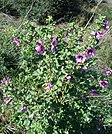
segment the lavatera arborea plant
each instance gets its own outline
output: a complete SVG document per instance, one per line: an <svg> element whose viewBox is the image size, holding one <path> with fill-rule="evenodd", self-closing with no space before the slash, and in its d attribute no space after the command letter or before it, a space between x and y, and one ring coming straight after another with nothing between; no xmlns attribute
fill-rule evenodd
<svg viewBox="0 0 112 134"><path fill-rule="evenodd" d="M0 86L2 97L2 112L3 114L8 107L11 113L10 118L10 122L21 128L28 133L46 134L69 133L77 134L81 132L85 134L87 130L96 133L100 130L101 131L107 131L104 126L104 122L107 116L110 112L107 107L107 103L105 103L107 96L110 97L110 83L109 78L111 74L111 69L106 70L106 73L100 74L95 67L96 67L96 56L97 50L95 46L97 42L92 36L91 34L92 30L91 30L87 40L86 44L83 43L83 36L87 33L83 28L79 27L73 23L69 23L69 27L60 29L57 33L54 26L46 27L35 27L31 25L30 29L30 23L24 25L23 30L14 37L14 47L16 43L20 53L19 56L19 64L17 70L15 69L16 74L12 75L11 78L5 78L0 82ZM71 32L66 36L69 28ZM99 124L99 119L103 121Z"/></svg>

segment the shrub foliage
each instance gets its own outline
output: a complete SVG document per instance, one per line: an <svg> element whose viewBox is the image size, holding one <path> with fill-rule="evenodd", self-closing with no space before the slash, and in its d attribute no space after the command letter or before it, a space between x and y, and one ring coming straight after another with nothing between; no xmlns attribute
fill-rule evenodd
<svg viewBox="0 0 112 134"><path fill-rule="evenodd" d="M47 27L35 27L32 23L28 22L23 25L22 29L18 30L14 29L9 31L9 37L2 33L2 37L1 46L2 50L0 54L1 62L0 66L1 72L0 76L1 82L0 80L1 108L0 119L2 123L0 131L4 131L5 127L9 126L12 127L20 128L28 134L32 133L43 134L63 134L61 133L78 134L82 133L85 134L95 134L100 132L109 134L112 133L108 126L111 126L111 115L112 111L111 106L111 101L112 97L111 90L111 69L106 70L106 73L102 73L94 68L96 64L96 57L95 55L98 48L98 44L103 36L100 30L104 29L104 24L103 22L105 18L100 16L100 19L96 19L95 25L89 26L87 31L89 32L88 38L86 38L86 44L84 41L84 36L86 33L85 29L76 25L73 23L69 23L67 27L56 31L54 26L50 25ZM96 29L96 32L92 31ZM102 32L106 32L105 30ZM92 32L92 36L90 33Z"/></svg>
<svg viewBox="0 0 112 134"><path fill-rule="evenodd" d="M60 19L62 17L67 16L69 19L69 16L74 14L78 14L80 10L80 0L7 0L9 1L5 0L0 0L0 7L2 11L10 14L13 15L15 14L17 17L18 15L25 16L27 13L28 17L28 18L41 22L43 22L48 15L50 15L54 17L54 21L56 19ZM29 11L30 9L30 13Z"/></svg>

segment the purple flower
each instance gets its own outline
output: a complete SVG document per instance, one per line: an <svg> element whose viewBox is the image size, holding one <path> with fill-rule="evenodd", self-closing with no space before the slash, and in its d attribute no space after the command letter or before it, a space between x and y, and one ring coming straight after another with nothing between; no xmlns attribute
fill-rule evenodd
<svg viewBox="0 0 112 134"><path fill-rule="evenodd" d="M46 51L45 50L41 50L43 51L40 51L41 56L42 55L46 55Z"/></svg>
<svg viewBox="0 0 112 134"><path fill-rule="evenodd" d="M1 81L1 83L5 83L6 82L6 78L3 78Z"/></svg>
<svg viewBox="0 0 112 134"><path fill-rule="evenodd" d="M53 38L51 45L51 51L54 52L55 52L56 42L56 38Z"/></svg>
<svg viewBox="0 0 112 134"><path fill-rule="evenodd" d="M36 32L34 32L33 35L34 36L38 33Z"/></svg>
<svg viewBox="0 0 112 134"><path fill-rule="evenodd" d="M98 96L99 95L97 91L95 89L91 91L90 94L94 96Z"/></svg>
<svg viewBox="0 0 112 134"><path fill-rule="evenodd" d="M104 80L105 81L100 81L99 83L100 87L104 88L108 87L108 81Z"/></svg>
<svg viewBox="0 0 112 134"><path fill-rule="evenodd" d="M108 20L105 20L104 23L104 25L108 25L109 21L108 23Z"/></svg>
<svg viewBox="0 0 112 134"><path fill-rule="evenodd" d="M95 36L96 34L95 30L94 32L93 30L90 34Z"/></svg>
<svg viewBox="0 0 112 134"><path fill-rule="evenodd" d="M96 129L99 131L102 129L98 128Z"/></svg>
<svg viewBox="0 0 112 134"><path fill-rule="evenodd" d="M104 26L104 30L108 30L109 28L108 24L107 26Z"/></svg>
<svg viewBox="0 0 112 134"><path fill-rule="evenodd" d="M82 67L81 69L84 71L88 70L87 69L87 67Z"/></svg>
<svg viewBox="0 0 112 134"><path fill-rule="evenodd" d="M38 64L43 62L43 60L38 60L40 61L36 62Z"/></svg>
<svg viewBox="0 0 112 134"><path fill-rule="evenodd" d="M88 99L85 97L82 98L84 102L85 101Z"/></svg>
<svg viewBox="0 0 112 134"><path fill-rule="evenodd" d="M76 62L79 63L84 63L86 60L86 56L82 54L78 54L74 57L76 58Z"/></svg>
<svg viewBox="0 0 112 134"><path fill-rule="evenodd" d="M27 111L27 107L25 105L21 110L21 112L26 112Z"/></svg>
<svg viewBox="0 0 112 134"><path fill-rule="evenodd" d="M51 85L51 83L47 83L47 87L45 89L49 90L50 89L54 86Z"/></svg>
<svg viewBox="0 0 112 134"><path fill-rule="evenodd" d="M108 22L106 19L104 22L104 30L108 30L109 29Z"/></svg>
<svg viewBox="0 0 112 134"><path fill-rule="evenodd" d="M12 99L6 98L5 97L4 101L7 105L11 100Z"/></svg>
<svg viewBox="0 0 112 134"><path fill-rule="evenodd" d="M13 38L13 42L17 43L15 44L19 46L20 45L20 41L18 40L18 36L17 36Z"/></svg>
<svg viewBox="0 0 112 134"><path fill-rule="evenodd" d="M11 78L6 78L7 82L10 83L11 82Z"/></svg>
<svg viewBox="0 0 112 134"><path fill-rule="evenodd" d="M38 40L38 44L35 48L35 49L39 54L44 55L46 54L46 52L43 48L44 45L42 41L40 40Z"/></svg>
<svg viewBox="0 0 112 134"><path fill-rule="evenodd" d="M43 115L44 115L44 112L40 113Z"/></svg>
<svg viewBox="0 0 112 134"><path fill-rule="evenodd" d="M3 89L3 93L7 92L5 91L7 90Z"/></svg>
<svg viewBox="0 0 112 134"><path fill-rule="evenodd" d="M1 83L7 83L5 82L10 83L11 82L11 78L3 78L3 80L1 80Z"/></svg>
<svg viewBox="0 0 112 134"><path fill-rule="evenodd" d="M35 49L36 49L37 52L39 52L43 51L43 46L41 45L37 45Z"/></svg>
<svg viewBox="0 0 112 134"><path fill-rule="evenodd" d="M105 126L103 126L106 131L107 127L108 126L103 125Z"/></svg>
<svg viewBox="0 0 112 134"><path fill-rule="evenodd" d="M103 37L103 33L104 32L101 31L97 32L96 37L98 40L102 38Z"/></svg>
<svg viewBox="0 0 112 134"><path fill-rule="evenodd" d="M86 55L86 56L90 57L94 56L96 52L95 52L94 48L89 48L88 50L87 48Z"/></svg>
<svg viewBox="0 0 112 134"><path fill-rule="evenodd" d="M39 40L38 41L38 45L44 46L44 45L43 41Z"/></svg>
<svg viewBox="0 0 112 134"><path fill-rule="evenodd" d="M2 83L0 83L0 87L2 87Z"/></svg>
<svg viewBox="0 0 112 134"><path fill-rule="evenodd" d="M71 76L67 76L66 79L66 80L70 81L71 80Z"/></svg>
<svg viewBox="0 0 112 134"><path fill-rule="evenodd" d="M53 37L52 44L50 45L56 46L56 42L57 42L55 37L54 39Z"/></svg>
<svg viewBox="0 0 112 134"><path fill-rule="evenodd" d="M30 116L29 114L29 118L32 119L34 118L34 114L33 112Z"/></svg>
<svg viewBox="0 0 112 134"><path fill-rule="evenodd" d="M112 73L112 71L111 70L107 68L105 72L106 75L111 75Z"/></svg>
<svg viewBox="0 0 112 134"><path fill-rule="evenodd" d="M51 47L51 51L54 52L55 52L55 46L52 45Z"/></svg>
<svg viewBox="0 0 112 134"><path fill-rule="evenodd" d="M48 82L47 87L50 89L53 87L50 82L49 84Z"/></svg>
<svg viewBox="0 0 112 134"><path fill-rule="evenodd" d="M101 31L98 32L92 31L90 34L95 36L98 40L102 38L103 36L103 32Z"/></svg>
<svg viewBox="0 0 112 134"><path fill-rule="evenodd" d="M103 121L102 119L98 119L99 126L100 125L104 122Z"/></svg>
<svg viewBox="0 0 112 134"><path fill-rule="evenodd" d="M74 30L70 29L68 29L66 35L67 38L69 34L70 33Z"/></svg>

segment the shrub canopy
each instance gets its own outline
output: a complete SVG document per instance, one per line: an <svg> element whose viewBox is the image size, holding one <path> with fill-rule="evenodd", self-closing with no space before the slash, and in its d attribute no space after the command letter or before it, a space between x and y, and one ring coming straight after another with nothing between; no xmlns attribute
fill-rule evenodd
<svg viewBox="0 0 112 134"><path fill-rule="evenodd" d="M0 7L3 12L9 13L9 14L18 16L19 15L23 16L28 15L28 18L41 22L43 22L48 15L49 15L53 16L55 20L65 16L68 18L70 17L68 16L75 14L75 15L79 13L80 11L80 0L31 0L33 1L29 0L12 0L6 1L8 0L3 1L5 0L0 0Z"/></svg>

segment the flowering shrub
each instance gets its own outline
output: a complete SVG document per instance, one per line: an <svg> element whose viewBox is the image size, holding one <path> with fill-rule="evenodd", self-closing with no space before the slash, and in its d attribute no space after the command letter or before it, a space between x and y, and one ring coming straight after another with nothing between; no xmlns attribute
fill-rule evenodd
<svg viewBox="0 0 112 134"><path fill-rule="evenodd" d="M108 128L112 120L108 120L111 118L111 108L110 103L106 103L112 98L111 93L111 82L110 84L112 70L108 68L104 74L101 74L95 69L96 61L97 46L99 41L103 38L103 32L99 32L104 28L103 22L104 18L102 18L96 21L97 29L94 29L94 26L88 26L89 35L86 39L86 45L84 41L84 36L87 32L81 27L79 27L73 23L69 23L68 27L60 29L57 33L54 26L50 25L47 27L36 27L29 23L25 23L20 31L14 31L12 40L11 45L15 48L11 51L17 52L17 64L16 68L9 67L3 79L3 71L0 83L1 103L1 109L2 111L1 120L4 124L11 124L24 131L29 134L37 133L38 134L55 134L70 133L77 134L84 133L84 134L88 133L95 134L99 132L103 133L110 132ZM6 111L9 111L10 115L9 117L6 117ZM95 30L95 35L90 33ZM2 121L3 117L5 118L5 122Z"/></svg>

